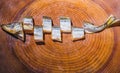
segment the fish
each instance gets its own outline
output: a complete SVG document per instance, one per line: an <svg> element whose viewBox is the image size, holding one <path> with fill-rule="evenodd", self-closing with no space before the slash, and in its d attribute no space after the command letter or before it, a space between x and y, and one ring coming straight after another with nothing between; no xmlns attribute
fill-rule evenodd
<svg viewBox="0 0 120 73"><path fill-rule="evenodd" d="M120 20L115 18L115 16L111 15L110 15L104 24L99 26L96 26L92 23L85 21L83 23L83 28L85 29L85 33L96 33L104 30L104 29L109 27L115 23L119 21L120 21Z"/></svg>
<svg viewBox="0 0 120 73"><path fill-rule="evenodd" d="M51 33L52 29L52 21L51 17L45 16L43 16L43 23L42 24L44 33Z"/></svg>
<svg viewBox="0 0 120 73"><path fill-rule="evenodd" d="M34 34L34 38L35 42L44 42L44 34L47 33L51 33L52 39L53 41L57 41L62 42L62 38L61 34L64 33L71 33L72 35L72 40L74 41L78 40L83 39L85 38L85 34L96 33L97 33L106 29L107 28L111 27L117 23L119 24L120 23L120 19L115 17L114 15L110 15L105 22L101 25L97 26L90 22L85 21L83 22L83 26L81 27L76 27L71 25L71 19L68 17L61 16L60 19L60 26L54 26L52 25L52 21L51 17L45 16L43 16L43 21L42 25L34 25L34 22L32 17L25 17L23 20L23 22L15 22L6 24L2 24L1 27L3 30L17 38L23 41L25 41L25 34L29 34L30 33ZM25 32L27 31L31 31L29 33Z"/></svg>
<svg viewBox="0 0 120 73"><path fill-rule="evenodd" d="M25 41L25 35L23 27L23 23L19 22L12 22L14 23L5 24L1 25L1 28L6 32L10 34L19 39L23 41Z"/></svg>
<svg viewBox="0 0 120 73"><path fill-rule="evenodd" d="M34 23L34 22L32 17L25 17L23 20L23 25L25 33L29 33L29 34L33 33Z"/></svg>
<svg viewBox="0 0 120 73"><path fill-rule="evenodd" d="M43 30L42 26L36 25L34 27L34 38L35 42L44 42L43 37L43 33L44 35Z"/></svg>
<svg viewBox="0 0 120 73"><path fill-rule="evenodd" d="M61 16L60 19L60 27L62 32L66 33L70 33L72 30L71 21L69 17L65 17Z"/></svg>
<svg viewBox="0 0 120 73"><path fill-rule="evenodd" d="M52 40L61 42L62 41L61 36L61 31L60 27L56 26L55 25L52 29Z"/></svg>
<svg viewBox="0 0 120 73"><path fill-rule="evenodd" d="M82 39L86 38L85 37L84 29L82 28L76 27L72 27L72 40L74 41Z"/></svg>

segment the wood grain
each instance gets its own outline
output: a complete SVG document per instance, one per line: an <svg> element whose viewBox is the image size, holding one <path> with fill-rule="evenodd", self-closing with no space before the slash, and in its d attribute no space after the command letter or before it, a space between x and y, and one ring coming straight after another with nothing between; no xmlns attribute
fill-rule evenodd
<svg viewBox="0 0 120 73"><path fill-rule="evenodd" d="M0 30L1 35L0 42L0 73L96 73L94 72L101 73L119 73L120 71L120 65L119 60L120 60L119 56L120 56L119 52L120 50L119 42L120 30L118 25L117 27L113 27L105 30L99 33L93 34L86 34L85 40L81 40L73 42L71 39L72 39L71 34L62 34L63 43L57 42L53 42L51 38L51 34L46 34L45 37L45 44L36 44L34 39L32 35L26 35L26 41L25 43L17 39L6 33L1 29ZM95 25L102 25L110 14L114 14L116 16L120 18L120 14L119 16L120 11L119 2L118 0L114 1L110 0L111 1L105 0L106 1L98 0L67 0L49 0L45 1L41 0L26 0L28 1L20 0L22 1L12 0L9 1L5 0L1 0L0 5L0 24L6 24L8 23L17 21L18 22L22 21L23 18L27 16L32 16L34 19L35 25L42 25L42 16L48 16L52 18L53 20L53 25L59 25L59 17L62 16L66 16L71 18L72 22L72 26L82 27L82 23L83 21L87 21L95 23Z"/></svg>

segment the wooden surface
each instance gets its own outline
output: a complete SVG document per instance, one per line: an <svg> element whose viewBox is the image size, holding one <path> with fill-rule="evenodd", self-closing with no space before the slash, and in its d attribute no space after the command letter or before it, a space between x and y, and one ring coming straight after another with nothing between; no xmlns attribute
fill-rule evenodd
<svg viewBox="0 0 120 73"><path fill-rule="evenodd" d="M116 26L105 30L99 33L91 34L86 34L86 36L84 40L80 40L72 43L71 34L62 34L63 38L62 36L63 41L62 43L58 42L53 42L51 39L51 35L49 34L45 35L45 44L41 45L40 44L36 44L33 38L33 35L26 35L26 41L25 43L17 39L6 33L1 29L0 30L0 36L1 34L0 41L0 73L96 73L94 72L101 73L120 73L120 43L120 27ZM0 24L6 24L12 22L20 22L24 17L29 16L33 16L35 23L35 25L42 25L42 16L50 16L53 20L53 25L59 25L59 17L62 16L67 16L71 18L73 26L82 27L82 23L83 21L87 21L95 23L95 25L102 25L110 14L114 15L118 18L120 18L120 1L118 0L25 0L19 0L21 1L15 0L1 0L0 3Z"/></svg>

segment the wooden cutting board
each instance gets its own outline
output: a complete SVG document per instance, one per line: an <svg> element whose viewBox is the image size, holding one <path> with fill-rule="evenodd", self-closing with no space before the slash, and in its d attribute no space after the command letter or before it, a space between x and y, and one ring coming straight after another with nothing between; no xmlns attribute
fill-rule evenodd
<svg viewBox="0 0 120 73"><path fill-rule="evenodd" d="M51 36L51 34L45 34L45 44L39 45L41 44L36 44L33 38L33 35L26 35L26 42L23 42L6 33L1 29L0 30L1 37L0 40L0 73L93 73L97 72L110 73L119 73L120 71L120 61L119 63L120 57L119 58L120 54L119 55L120 49L120 43L119 45L120 39L119 40L120 32L120 26L115 26L117 27L108 28L101 32L93 34L85 34L85 39L73 42L72 39L71 34L62 34L62 38L63 42L61 43L52 41ZM110 14L114 14L116 17L120 18L120 13L119 0L114 1L110 0L103 0L105 1L99 0L45 0L47 1L41 0L25 0L27 1L21 0L22 1L15 0L11 0L9 1L5 0L1 0L0 3L0 24L6 24L12 22L21 22L24 17L28 16L32 16L34 19L35 25L42 25L42 16L47 16L51 17L53 21L53 25L60 25L59 21L59 17L62 16L66 16L71 18L72 22L72 26L81 27L83 26L83 21L88 21L93 23L97 26L98 25L102 25Z"/></svg>

